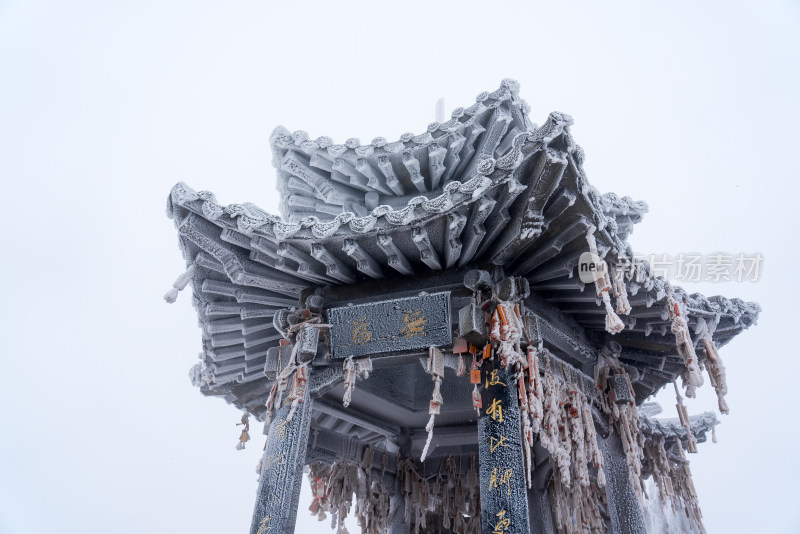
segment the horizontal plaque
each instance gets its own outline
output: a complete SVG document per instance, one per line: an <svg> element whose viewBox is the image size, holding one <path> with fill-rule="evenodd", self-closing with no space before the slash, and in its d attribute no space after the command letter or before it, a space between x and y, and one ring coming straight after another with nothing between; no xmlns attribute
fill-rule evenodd
<svg viewBox="0 0 800 534"><path fill-rule="evenodd" d="M328 322L331 326L330 333L330 351L332 359L342 359L351 356L375 355L423 349L433 346L443 346L452 344L452 333L449 292L441 292L428 295L334 308L327 310Z"/></svg>

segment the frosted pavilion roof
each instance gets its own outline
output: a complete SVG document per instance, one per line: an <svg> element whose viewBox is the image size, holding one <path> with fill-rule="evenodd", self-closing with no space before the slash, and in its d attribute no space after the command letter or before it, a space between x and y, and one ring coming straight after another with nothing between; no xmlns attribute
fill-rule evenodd
<svg viewBox="0 0 800 534"><path fill-rule="evenodd" d="M579 254L586 251L586 231L594 225L599 254L612 265L622 256L633 257L626 237L647 211L646 204L610 193L602 195L589 184L582 167L584 154L570 133L571 117L554 111L541 126L531 123L515 82L506 80L493 93L481 93L472 106L455 110L448 122L431 124L420 135L406 134L392 143L377 137L364 146L353 138L340 145L325 137L312 139L304 132L277 128L270 137L283 217L274 216L249 203L221 206L210 192L196 192L182 182L174 187L168 199L167 213L175 222L186 265L194 265L192 283L202 336L202 357L208 377L201 387L203 394L220 396L259 415L271 381L264 368L268 351L277 349L282 336L271 321L277 310L298 305L298 299L317 287L375 283L398 276L421 278L455 273L467 266L503 266L507 273L528 278L546 342L559 357L590 375L597 346L605 335L605 311L592 286L587 289L576 274ZM647 263L634 262L642 281L628 281L631 313L621 317L626 327L613 338L622 346L621 361L630 367L638 401L642 400L683 372L684 362L677 352L666 302L667 283L660 277L650 277ZM725 297L689 294L675 286L674 297L686 306L688 325L696 332L712 325L715 344L723 345L757 320L759 305ZM571 326L567 334L553 324ZM700 343L696 349L701 358L705 350Z"/></svg>

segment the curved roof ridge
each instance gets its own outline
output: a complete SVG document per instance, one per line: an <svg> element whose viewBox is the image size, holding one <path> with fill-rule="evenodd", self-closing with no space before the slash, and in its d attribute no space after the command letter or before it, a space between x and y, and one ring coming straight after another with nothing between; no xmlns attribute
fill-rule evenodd
<svg viewBox="0 0 800 534"><path fill-rule="evenodd" d="M437 131L445 132L452 128L455 121L465 122L475 115L480 109L480 104L489 107L496 107L500 102L507 101L520 108L526 119L530 111L530 107L525 100L519 97L520 84L515 80L507 78L502 80L499 88L492 92L483 91L476 96L474 104L467 108L459 107L452 111L450 120L440 123L436 121L429 123L424 133L416 135L410 132L402 134L398 140L391 142L384 137L379 136L372 139L370 143L362 144L358 138L348 138L344 143L338 144L330 137L324 135L312 140L306 131L302 130L292 131L281 125L276 126L270 136L270 144L274 151L276 147L282 148L291 144L298 147L328 149L332 147L332 151L337 152L346 148L354 153L363 155L376 148L380 148L398 143L406 143L410 141L422 142Z"/></svg>
<svg viewBox="0 0 800 534"><path fill-rule="evenodd" d="M298 130L293 132L281 126L277 127L270 137L274 165L278 172L277 187L281 194L281 212L286 220L297 221L313 213L320 219L331 219L348 210L361 217L380 204L390 204L390 200L417 194L437 193L450 181L463 181L472 177L483 160L496 159L507 152L517 135L534 131L535 125L528 119L529 107L519 96L519 83L506 78L496 91L479 93L471 107L454 109L448 122L431 122L422 134L404 133L397 141L389 142L385 137L377 137L367 144L363 144L356 138L350 138L338 145L327 135L312 140L306 131Z"/></svg>
<svg viewBox="0 0 800 534"><path fill-rule="evenodd" d="M432 199L421 194L409 200L407 205L401 209L396 209L389 205L379 205L362 217L352 212L344 212L329 220L322 220L315 216L309 216L294 222L285 220L280 217L267 213L251 203L222 205L218 203L214 194L208 191L196 191L181 181L174 186L170 194L167 214L172 217L174 205L187 208L204 216L209 220L214 221L226 216L236 223L237 229L246 235L263 234L280 240L292 237L304 228L310 230L312 237L321 238L330 237L345 225L354 233L365 233L374 229L379 221L384 220L388 225L404 226L430 215L440 214L451 209L456 205L475 199L494 183L492 179L483 174L478 174L469 181L462 183L457 181L449 182L444 188L444 192ZM180 221L176 221L176 225L180 226Z"/></svg>

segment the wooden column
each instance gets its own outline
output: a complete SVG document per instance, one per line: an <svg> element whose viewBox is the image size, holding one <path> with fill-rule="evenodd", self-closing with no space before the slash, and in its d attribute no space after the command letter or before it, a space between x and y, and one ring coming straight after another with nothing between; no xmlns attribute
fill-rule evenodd
<svg viewBox="0 0 800 534"><path fill-rule="evenodd" d="M290 534L294 532L309 435L313 400L308 386L302 402L298 406L291 420L287 421L290 405L285 402L277 411L270 426L269 432L257 494L250 534Z"/></svg>
<svg viewBox="0 0 800 534"><path fill-rule="evenodd" d="M612 532L616 534L646 534L643 511L637 497L630 478L627 461L618 432L610 434L607 438L598 437L599 446L603 455L607 485L606 492L609 513L611 521Z"/></svg>
<svg viewBox="0 0 800 534"><path fill-rule="evenodd" d="M398 477L394 477L393 484L390 486L392 490L390 509L390 522L388 534L408 534L411 530L411 524L405 520L405 509L406 505L405 494L399 486Z"/></svg>
<svg viewBox="0 0 800 534"><path fill-rule="evenodd" d="M492 360L486 360L481 371L483 392L481 413L478 422L480 491L482 533L487 534L501 534L505 533L528 534L530 530L524 459L521 438L521 428L516 389L505 369Z"/></svg>
<svg viewBox="0 0 800 534"><path fill-rule="evenodd" d="M410 534L413 519L409 522L405 520L406 497L401 482L399 463L401 457L411 457L412 445L410 436L410 432L408 428L401 428L399 433L396 437L399 448L399 452L397 456L395 472L392 483L389 487L392 489L390 514L390 522L388 534Z"/></svg>
<svg viewBox="0 0 800 534"><path fill-rule="evenodd" d="M535 449L535 458L545 458L534 469L532 487L528 492L529 515L532 534L554 534L554 525L551 507L551 501L548 489L548 483L551 478L553 471L548 452L536 444Z"/></svg>

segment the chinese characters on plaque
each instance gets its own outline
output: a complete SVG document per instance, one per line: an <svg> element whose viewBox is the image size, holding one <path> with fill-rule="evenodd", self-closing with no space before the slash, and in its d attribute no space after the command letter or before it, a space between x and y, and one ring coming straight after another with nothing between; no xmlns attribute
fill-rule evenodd
<svg viewBox="0 0 800 534"><path fill-rule="evenodd" d="M331 359L342 359L351 356L374 356L390 352L398 352L425 349L431 346L443 346L452 344L452 333L449 291L434 294L328 309L327 318L331 325L330 336Z"/></svg>

